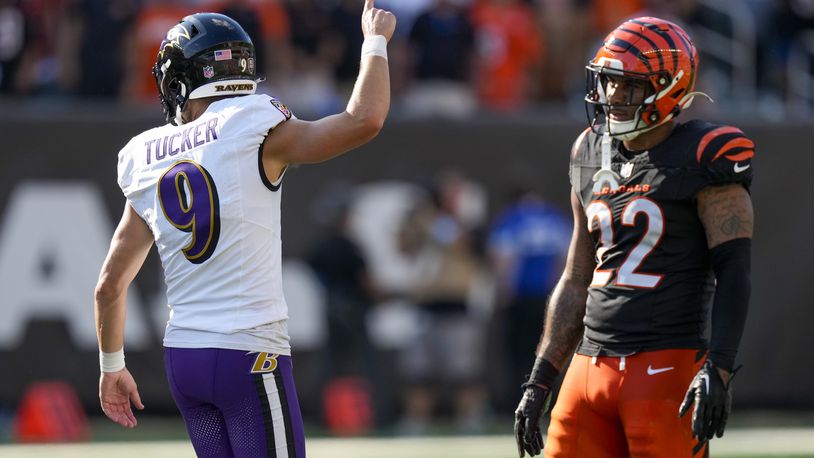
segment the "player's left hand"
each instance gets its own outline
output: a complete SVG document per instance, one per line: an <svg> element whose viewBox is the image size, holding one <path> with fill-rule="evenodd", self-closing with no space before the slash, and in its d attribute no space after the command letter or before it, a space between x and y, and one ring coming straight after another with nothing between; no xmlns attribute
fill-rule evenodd
<svg viewBox="0 0 814 458"><path fill-rule="evenodd" d="M542 435L539 425L539 421L545 412L550 389L540 385L526 383L523 396L515 412L514 432L520 458L524 457L526 451L531 457L540 454L544 446Z"/></svg>
<svg viewBox="0 0 814 458"><path fill-rule="evenodd" d="M731 378L727 384L723 379L718 368L708 359L691 382L684 399L679 409L679 416L685 415L693 403L695 404L692 420L692 428L693 436L702 441L711 439L715 436L722 437L731 409L732 397L730 388Z"/></svg>
<svg viewBox="0 0 814 458"><path fill-rule="evenodd" d="M133 428L138 424L131 408L131 401L134 406L140 410L144 409L134 379L127 369L125 368L117 372L101 372L99 394L102 409L106 416L115 423L128 428Z"/></svg>

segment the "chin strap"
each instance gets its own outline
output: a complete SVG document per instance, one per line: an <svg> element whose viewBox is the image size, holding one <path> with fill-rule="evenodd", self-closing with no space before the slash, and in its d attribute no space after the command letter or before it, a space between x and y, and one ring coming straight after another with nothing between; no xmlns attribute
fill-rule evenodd
<svg viewBox="0 0 814 458"><path fill-rule="evenodd" d="M593 179L594 183L593 192L600 192L603 187L603 184L607 182L611 189L615 189L619 187L619 175L612 170L611 166L612 162L611 157L611 147L612 139L610 133L606 131L603 135L601 142L601 169L594 174Z"/></svg>
<svg viewBox="0 0 814 458"><path fill-rule="evenodd" d="M186 85L179 82L179 87L180 95L176 99L175 114L174 121L174 125L179 126L184 124L182 117L183 108L188 100L186 92Z"/></svg>
<svg viewBox="0 0 814 458"><path fill-rule="evenodd" d="M173 119L175 127L176 126L180 126L184 124L184 122L182 118L182 109L178 106L176 106L176 111L175 115Z"/></svg>
<svg viewBox="0 0 814 458"><path fill-rule="evenodd" d="M643 129L636 130L640 123L639 110L634 116L635 123L633 131L613 136L622 141L632 140L642 134L664 124L677 116L680 111L690 107L695 97L700 96L706 98L709 102L714 103L714 100L706 93L698 91L694 91L686 94L681 98L677 104L677 110L675 109L658 123ZM683 75L682 70L673 81L671 85L660 92L648 98L645 102L651 103L659 99L673 88ZM614 124L609 119L608 125Z"/></svg>
<svg viewBox="0 0 814 458"><path fill-rule="evenodd" d="M656 124L647 128L627 134L622 134L615 137L621 140L631 140L642 134L662 125L670 121L682 110L690 107L695 97L700 95L712 103L715 101L707 94L703 92L697 91L695 92L691 92L685 95L677 104L678 109L669 114Z"/></svg>
<svg viewBox="0 0 814 458"><path fill-rule="evenodd" d="M696 92L691 92L687 94L679 101L678 105L682 110L690 107L695 97L700 95L707 99L709 102L714 103L714 101L708 94L698 91L694 91Z"/></svg>

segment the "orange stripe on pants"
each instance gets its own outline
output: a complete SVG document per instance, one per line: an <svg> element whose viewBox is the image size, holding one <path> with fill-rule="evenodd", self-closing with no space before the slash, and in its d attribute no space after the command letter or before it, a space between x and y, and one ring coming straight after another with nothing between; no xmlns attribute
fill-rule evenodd
<svg viewBox="0 0 814 458"><path fill-rule="evenodd" d="M575 355L567 372L552 412L545 452L546 458L613 458L620 457L696 458L707 455L707 447L699 445L691 435L691 411L682 418L678 418L678 410L690 382L703 363L703 358L695 359L699 351L682 349L644 352L625 357L598 357L594 359L588 356Z"/></svg>

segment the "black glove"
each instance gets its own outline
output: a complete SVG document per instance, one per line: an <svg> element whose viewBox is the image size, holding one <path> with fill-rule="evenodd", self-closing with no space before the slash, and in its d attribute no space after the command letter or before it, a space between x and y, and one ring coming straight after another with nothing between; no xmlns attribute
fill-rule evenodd
<svg viewBox="0 0 814 458"><path fill-rule="evenodd" d="M732 398L730 386L736 371L733 372L728 383L724 383L717 368L708 358L690 384L684 400L679 409L679 416L684 416L694 402L695 406L692 418L692 434L700 441L705 441L713 438L713 436L722 437L731 408Z"/></svg>
<svg viewBox="0 0 814 458"><path fill-rule="evenodd" d="M542 385L530 383L523 384L524 394L515 412L514 432L518 448L520 458L525 456L524 452L528 452L531 457L540 454L544 445L541 431L539 425L539 421L547 409L549 395L550 389Z"/></svg>

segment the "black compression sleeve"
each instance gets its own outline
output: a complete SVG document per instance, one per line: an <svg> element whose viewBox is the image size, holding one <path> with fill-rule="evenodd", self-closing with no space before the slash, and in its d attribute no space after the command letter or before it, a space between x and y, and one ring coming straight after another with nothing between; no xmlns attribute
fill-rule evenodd
<svg viewBox="0 0 814 458"><path fill-rule="evenodd" d="M523 389L530 385L543 386L550 389L558 375L559 371L554 365L544 358L538 356L535 360L532 372L527 383L523 384Z"/></svg>
<svg viewBox="0 0 814 458"><path fill-rule="evenodd" d="M750 274L751 258L751 239L745 238L739 238L722 243L710 250L711 261L717 282L715 291L712 314L711 335L709 357L715 365L732 372L738 348L742 335L747 314L751 288Z"/></svg>

